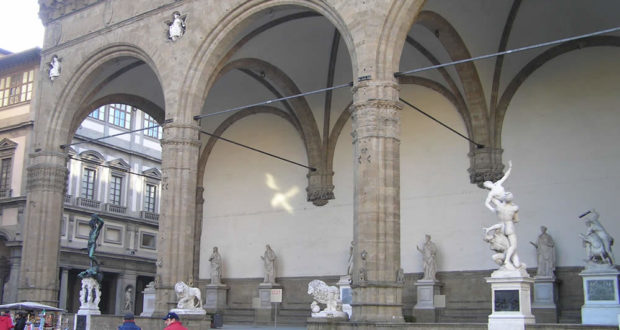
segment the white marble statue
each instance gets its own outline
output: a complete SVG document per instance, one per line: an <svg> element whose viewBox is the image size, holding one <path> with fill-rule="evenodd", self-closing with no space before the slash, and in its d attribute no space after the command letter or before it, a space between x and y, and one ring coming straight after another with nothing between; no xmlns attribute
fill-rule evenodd
<svg viewBox="0 0 620 330"><path fill-rule="evenodd" d="M172 21L165 21L168 26L168 39L174 42L183 36L185 32L186 28L186 24L185 20L187 15L182 15L177 11L173 12L173 17Z"/></svg>
<svg viewBox="0 0 620 330"><path fill-rule="evenodd" d="M210 273L211 277L211 284L221 284L222 266L222 260L221 256L218 251L218 247L213 247L213 251L210 257L209 258L211 269Z"/></svg>
<svg viewBox="0 0 620 330"><path fill-rule="evenodd" d="M541 234L539 235L536 243L530 241L531 244L536 248L537 252L537 277L554 277L554 273L556 260L555 249L555 244L551 236L547 232L547 226L541 226Z"/></svg>
<svg viewBox="0 0 620 330"><path fill-rule="evenodd" d="M350 248L348 261L347 268L347 275L350 276L353 274L353 268L354 252L354 248L355 242L353 241L352 240Z"/></svg>
<svg viewBox="0 0 620 330"><path fill-rule="evenodd" d="M308 285L308 294L312 295L314 300L311 305L312 313L312 317L342 317L346 318L347 314L342 311L342 302L340 296L340 290L334 286L328 286L325 282L318 280L313 280ZM318 303L326 305L326 308L321 311L317 311L318 307Z"/></svg>
<svg viewBox="0 0 620 330"><path fill-rule="evenodd" d="M423 257L424 269L424 273L423 280L436 280L436 264L437 248L435 244L431 240L431 235L425 235L425 240L424 244L421 248L416 246L417 250L422 253Z"/></svg>
<svg viewBox="0 0 620 330"><path fill-rule="evenodd" d="M525 264L520 262L517 252L517 238L515 225L519 220L517 215L519 207L513 203L513 196L511 192L507 192L502 184L508 177L512 168L512 164L509 160L509 167L504 176L496 182L485 181L484 186L490 190L485 201L485 206L495 213L500 221L499 223L484 229L485 233L484 241L491 243L491 249L497 252L493 257L494 261L500 264L502 270L508 270L525 269ZM505 241L501 236L502 234L506 239Z"/></svg>
<svg viewBox="0 0 620 330"><path fill-rule="evenodd" d="M261 258L264 264L264 279L263 283L270 283L274 285L276 277L276 257L275 253L271 248L269 244L267 244L264 254Z"/></svg>
<svg viewBox="0 0 620 330"><path fill-rule="evenodd" d="M177 308L183 310L188 310L201 309L202 307L201 291L197 288L189 286L182 281L175 284L175 291L178 299Z"/></svg>
<svg viewBox="0 0 620 330"><path fill-rule="evenodd" d="M502 178L495 182L489 181L485 181L483 184L484 187L490 190L485 201L485 206L490 210L495 213L496 212L494 204L497 204L498 201L502 201L506 193L505 189L502 184L504 183L510 174L512 167L511 161L509 161L508 169Z"/></svg>
<svg viewBox="0 0 620 330"><path fill-rule="evenodd" d="M133 288L130 286L128 286L125 291L124 298L124 302L123 311L128 311L133 312Z"/></svg>
<svg viewBox="0 0 620 330"><path fill-rule="evenodd" d="M611 248L615 240L609 234L598 220L599 215L593 208L579 217L580 218L585 219L586 229L586 233L578 235L582 238L584 246L586 250L587 261L589 265L594 264L605 264L613 266L615 262L612 250Z"/></svg>
<svg viewBox="0 0 620 330"><path fill-rule="evenodd" d="M56 78L60 76L61 72L61 60L57 55L53 55L50 63L49 64L49 77L52 81Z"/></svg>

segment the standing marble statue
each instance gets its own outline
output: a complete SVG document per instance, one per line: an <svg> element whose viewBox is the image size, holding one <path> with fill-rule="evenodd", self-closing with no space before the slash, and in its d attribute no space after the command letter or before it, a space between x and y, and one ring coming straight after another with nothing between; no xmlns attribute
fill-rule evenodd
<svg viewBox="0 0 620 330"><path fill-rule="evenodd" d="M218 247L213 247L213 251L211 255L208 260L210 261L211 271L210 270L211 280L211 284L221 284L222 266L222 260L221 256L218 251Z"/></svg>
<svg viewBox="0 0 620 330"><path fill-rule="evenodd" d="M611 248L615 240L609 234L598 220L599 214L593 209L592 209L579 216L579 218L585 218L586 230L585 234L580 234L581 237L586 250L587 260L588 264L600 264L615 265L614 257Z"/></svg>
<svg viewBox="0 0 620 330"><path fill-rule="evenodd" d="M168 21L164 22L168 25L168 39L174 42L183 36L185 32L186 28L186 24L185 20L187 15L182 15L177 11L173 12L173 17L172 21Z"/></svg>
<svg viewBox="0 0 620 330"><path fill-rule="evenodd" d="M556 260L555 249L555 244L551 236L547 232L547 226L540 226L541 232L536 243L529 241L537 250L537 263L538 261L537 276L540 277L553 277L554 273Z"/></svg>
<svg viewBox="0 0 620 330"><path fill-rule="evenodd" d="M350 248L348 261L347 268L347 275L350 276L353 274L353 266L354 252L354 248L355 242L353 241L352 240Z"/></svg>
<svg viewBox="0 0 620 330"><path fill-rule="evenodd" d="M437 248L435 244L431 240L431 235L425 235L425 240L424 244L421 248L416 246L417 250L422 253L423 257L424 269L424 273L423 280L436 280L436 262Z"/></svg>
<svg viewBox="0 0 620 330"><path fill-rule="evenodd" d="M512 163L509 161L509 168L503 177L495 183L488 181L484 182L484 186L490 190L485 201L485 206L495 213L500 221L499 223L484 229L485 233L485 241L492 243L492 248L496 251L503 251L503 256L494 255L493 259L497 262L501 264L502 268L509 270L524 269L526 265L520 262L517 252L517 237L515 228L515 224L519 221L517 214L520 208L513 202L513 197L512 193L506 191L502 184L508 177L512 168ZM498 250L493 247L494 241L498 246L505 245L505 248ZM504 236L506 240L496 236ZM501 245L496 243L502 241Z"/></svg>
<svg viewBox="0 0 620 330"><path fill-rule="evenodd" d="M269 244L267 244L264 254L261 258L264 264L264 279L263 283L269 283L274 284L276 276L276 257L275 253L271 248Z"/></svg>

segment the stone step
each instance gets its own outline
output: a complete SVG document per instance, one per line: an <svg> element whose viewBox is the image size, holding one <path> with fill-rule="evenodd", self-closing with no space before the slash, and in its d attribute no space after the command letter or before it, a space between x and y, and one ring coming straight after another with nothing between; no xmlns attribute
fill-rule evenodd
<svg viewBox="0 0 620 330"><path fill-rule="evenodd" d="M452 322L475 323L484 323L488 322L488 317L491 313L491 309L472 309L463 308L459 309L446 309L441 312L439 316L439 322L452 323Z"/></svg>

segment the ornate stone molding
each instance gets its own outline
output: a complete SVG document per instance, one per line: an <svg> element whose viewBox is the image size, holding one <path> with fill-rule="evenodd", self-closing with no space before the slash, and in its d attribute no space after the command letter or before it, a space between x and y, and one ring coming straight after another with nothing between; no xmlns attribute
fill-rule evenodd
<svg viewBox="0 0 620 330"><path fill-rule="evenodd" d="M503 170L504 166L502 162L502 157L503 149L499 148L494 148L484 147L486 148L474 149L469 154L471 167L467 170L470 174L470 182L476 184L482 188L483 181L492 181L494 182L500 179L503 175Z"/></svg>
<svg viewBox="0 0 620 330"><path fill-rule="evenodd" d="M321 206L326 205L328 201L335 198L333 191L335 186L332 184L332 180L334 172L332 171L327 171L323 169L316 170L318 171L311 172L307 175L308 181L308 187L306 188L307 194L307 201L311 202L317 206Z"/></svg>
<svg viewBox="0 0 620 330"><path fill-rule="evenodd" d="M27 168L27 191L40 190L49 190L59 191L66 192L66 183L68 178L69 172L66 167L54 165L34 165Z"/></svg>
<svg viewBox="0 0 620 330"><path fill-rule="evenodd" d="M373 99L365 102L352 105L351 109L352 113L351 117L353 122L354 129L352 133L354 141L363 137L383 137L399 139L400 133L400 117L399 113L402 108L401 104L395 101L379 99Z"/></svg>
<svg viewBox="0 0 620 330"><path fill-rule="evenodd" d="M92 5L104 0L39 0L40 9L39 12L39 16L45 25L51 21L74 12Z"/></svg>

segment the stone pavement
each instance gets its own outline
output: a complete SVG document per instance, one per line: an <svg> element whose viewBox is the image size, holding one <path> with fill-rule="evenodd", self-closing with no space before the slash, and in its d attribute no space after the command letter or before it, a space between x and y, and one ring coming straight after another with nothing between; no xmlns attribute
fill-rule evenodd
<svg viewBox="0 0 620 330"><path fill-rule="evenodd" d="M274 326L265 326L243 325L226 325L226 324L221 328L224 329L237 330L258 329L268 329L289 330L293 330L306 329L306 327L296 326L285 326L287 325L282 326L278 325L276 329Z"/></svg>

